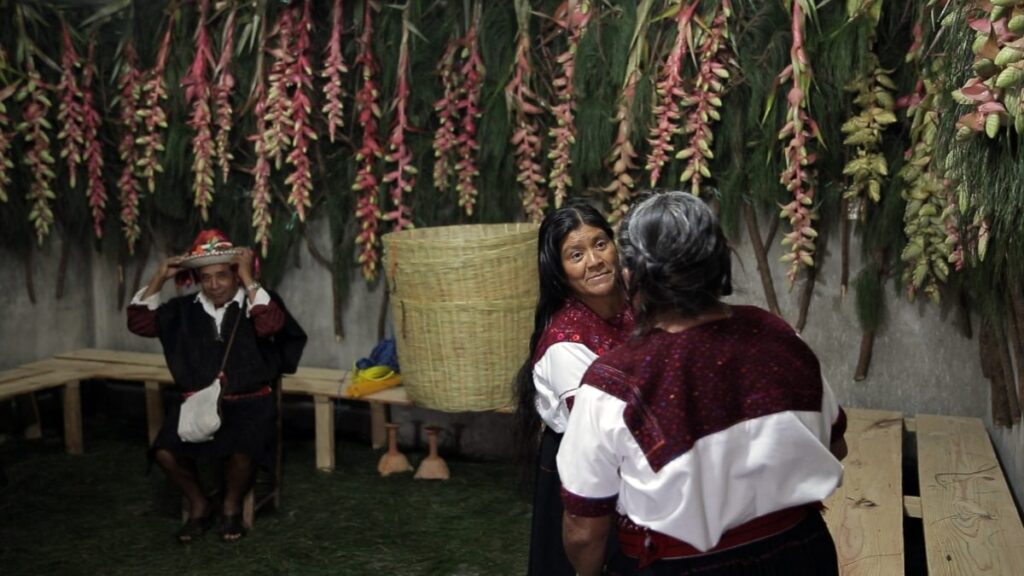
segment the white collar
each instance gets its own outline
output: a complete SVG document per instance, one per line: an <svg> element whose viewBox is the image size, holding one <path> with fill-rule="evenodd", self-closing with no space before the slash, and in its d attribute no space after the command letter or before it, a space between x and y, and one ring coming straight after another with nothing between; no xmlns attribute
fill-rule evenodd
<svg viewBox="0 0 1024 576"><path fill-rule="evenodd" d="M227 302L219 309L214 305L213 301L208 298L202 290L198 291L195 301L201 303L204 309L210 316L217 317L218 313L223 314L230 302L236 302L241 307L246 295L245 291L240 287L233 298Z"/></svg>

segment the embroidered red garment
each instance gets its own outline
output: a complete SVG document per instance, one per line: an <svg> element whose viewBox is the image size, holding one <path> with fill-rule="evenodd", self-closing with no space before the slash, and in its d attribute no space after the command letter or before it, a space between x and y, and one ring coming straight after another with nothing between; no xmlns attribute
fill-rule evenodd
<svg viewBox="0 0 1024 576"><path fill-rule="evenodd" d="M267 305L254 305L249 310L249 316L253 323L256 334L262 338L280 331L285 321L284 311L272 300ZM127 322L129 330L134 334L145 337L157 337L157 332L156 320L157 310L151 310L144 305L130 305L127 309Z"/></svg>
<svg viewBox="0 0 1024 576"><path fill-rule="evenodd" d="M635 338L596 360L584 376L582 382L626 402L623 419L654 472L686 452L700 439L744 421L784 411L821 411L823 388L818 360L812 351L785 321L760 308L734 305L731 317L699 325L678 333L656 330L641 338Z"/></svg>
<svg viewBox="0 0 1024 576"><path fill-rule="evenodd" d="M629 306L625 305L620 313L606 321L582 302L571 297L560 310L553 315L538 344L533 359L534 364L542 358L550 346L562 342L581 343L598 356L602 356L608 351L628 339L634 327L633 313Z"/></svg>

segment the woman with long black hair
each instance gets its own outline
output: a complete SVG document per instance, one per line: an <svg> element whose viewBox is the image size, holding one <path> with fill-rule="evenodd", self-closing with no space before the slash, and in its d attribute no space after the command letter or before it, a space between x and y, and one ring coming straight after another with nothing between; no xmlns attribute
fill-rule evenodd
<svg viewBox="0 0 1024 576"><path fill-rule="evenodd" d="M550 214L541 225L538 244L538 267L540 291L529 355L516 376L517 408L517 443L525 460L537 462L530 549L529 576L555 576L575 574L562 545L562 519L561 486L555 460L574 396L584 372L597 357L624 341L632 331L633 320L622 285L613 229L597 210L584 203L564 207Z"/></svg>

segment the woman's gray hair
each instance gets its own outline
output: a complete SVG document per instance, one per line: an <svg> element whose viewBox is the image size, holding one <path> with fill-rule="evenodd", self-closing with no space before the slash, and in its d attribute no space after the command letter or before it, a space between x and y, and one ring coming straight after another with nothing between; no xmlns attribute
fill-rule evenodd
<svg viewBox="0 0 1024 576"><path fill-rule="evenodd" d="M629 273L628 290L633 302L638 326L648 330L663 312L673 312L692 318L717 305L719 298L732 293L730 249L716 217L704 202L688 193L669 191L654 194L630 210L620 227L620 254L623 266Z"/></svg>

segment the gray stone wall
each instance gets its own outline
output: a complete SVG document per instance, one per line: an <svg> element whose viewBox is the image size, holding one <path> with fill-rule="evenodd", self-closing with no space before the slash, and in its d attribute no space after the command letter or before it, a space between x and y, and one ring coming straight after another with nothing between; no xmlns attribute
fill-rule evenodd
<svg viewBox="0 0 1024 576"><path fill-rule="evenodd" d="M853 380L861 336L854 310L854 295L840 295L838 254L826 251L804 337L820 358L825 375L843 404L856 407L899 410L907 414L926 413L983 417L1018 498L1024 497L1024 433L1020 426L1012 429L993 429L989 415L990 385L981 375L976 341L964 338L950 310L924 303L909 304L891 290L887 296L888 320L876 339L869 377L860 383ZM78 244L73 248L66 293L60 302L53 297L60 243L54 238L35 256L34 271L38 301L34 306L29 303L24 286L24 265L0 246L0 288L4 297L0 303L0 370L62 351L87 346L158 352L157 342L129 335L116 301L117 269L112 257ZM381 285L370 291L360 281L355 284L345 314L345 340L334 339L329 274L302 251L299 268L292 270L278 288L291 310L310 335L303 365L346 369L370 351L377 340L377 321L382 298ZM391 417L402 424L401 435L404 443L416 443L418 426L436 424L447 428L441 443L471 456L509 456L511 417L501 414L446 414L430 410L395 408ZM728 301L763 305L762 291L753 256L744 238L740 240L734 267L735 294ZM800 285L790 293L780 265L773 272L783 314L791 323L796 322ZM313 233L320 245L327 245L326 226L314 222ZM157 267L157 256L153 254L143 277L145 283ZM769 259L776 263L780 252L776 245ZM861 266L855 257L850 270L855 274ZM833 237L826 250L840 245ZM422 449L409 455L417 459Z"/></svg>

